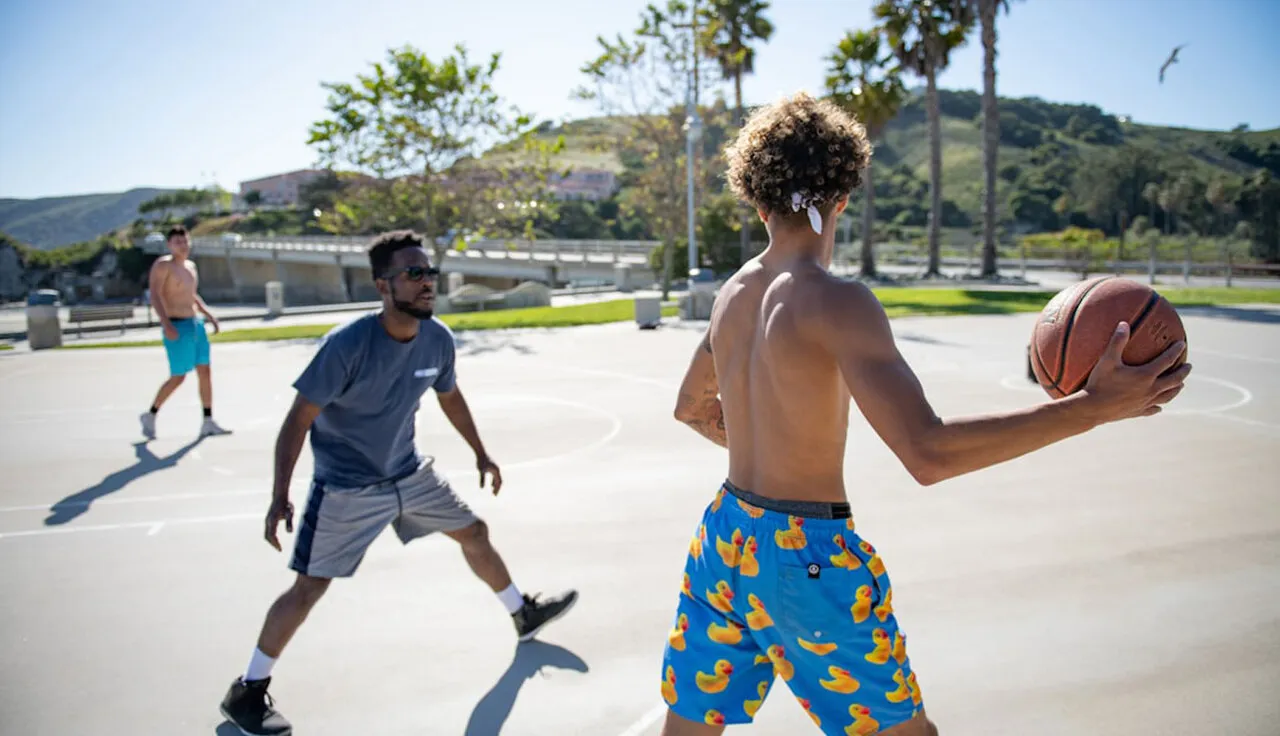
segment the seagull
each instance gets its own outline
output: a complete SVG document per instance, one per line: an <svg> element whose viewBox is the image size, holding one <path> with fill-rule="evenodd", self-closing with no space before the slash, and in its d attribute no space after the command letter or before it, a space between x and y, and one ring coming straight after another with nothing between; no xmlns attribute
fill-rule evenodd
<svg viewBox="0 0 1280 736"><path fill-rule="evenodd" d="M1168 58L1160 68L1159 77L1160 83L1163 83L1165 72L1170 65L1178 61L1177 56L1180 49L1185 47L1189 44L1183 44L1175 47Z"/></svg>

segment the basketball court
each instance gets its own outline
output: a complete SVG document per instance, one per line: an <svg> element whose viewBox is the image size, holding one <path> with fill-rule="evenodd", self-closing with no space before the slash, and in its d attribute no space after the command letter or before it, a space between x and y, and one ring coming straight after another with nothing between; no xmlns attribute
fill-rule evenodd
<svg viewBox="0 0 1280 736"><path fill-rule="evenodd" d="M1195 372L1167 415L1105 427L1028 457L928 488L919 488L856 415L851 430L846 474L859 530L885 558L925 704L944 734L1272 734L1280 716L1280 390L1280 311L1184 310ZM271 693L298 733L318 736L457 734L655 736L663 713L659 667L690 535L725 471L725 453L672 419L675 390L703 326L671 322L652 333L624 324L558 331L462 334L458 376L483 438L506 477L501 497L480 489L470 453L428 394L419 419L419 443L485 520L518 585L527 592L579 589L579 605L534 643L517 647L508 615L446 537L400 546L391 533L378 538L355 578L335 583L277 664ZM248 660L266 609L291 580L287 557L262 541L276 431L292 397L290 384L315 349L308 343L214 345L215 416L236 434L193 442L201 418L194 377L165 405L154 441L144 443L137 425L166 369L159 347L0 356L0 427L5 455L0 491L0 658L0 732L72 734L234 734L217 705ZM1024 349L1035 315L905 319L893 322L902 348L942 416L1023 406L1045 397L1025 376ZM786 687L776 688L747 732L772 736L817 733ZM295 472L292 499L300 514L312 464L306 449Z"/></svg>

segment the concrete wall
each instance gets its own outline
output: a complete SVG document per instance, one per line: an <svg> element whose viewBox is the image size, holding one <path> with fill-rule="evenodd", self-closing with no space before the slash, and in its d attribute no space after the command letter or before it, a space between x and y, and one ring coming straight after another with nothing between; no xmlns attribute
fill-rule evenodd
<svg viewBox="0 0 1280 736"><path fill-rule="evenodd" d="M335 265L329 265L285 262L281 260L282 281L284 285L285 306L342 303L351 301L348 297L344 275L344 270Z"/></svg>
<svg viewBox="0 0 1280 736"><path fill-rule="evenodd" d="M367 256L363 253L343 251L337 248L304 250L282 250L219 244L193 253L202 275L201 295L210 302L265 303L265 286L270 281L282 281L286 306L341 303L352 301L377 301L379 297L370 277ZM613 281L613 264L596 254L587 262L557 262L542 258L493 258L478 251L474 254L450 258L445 264L446 273L465 274L466 283L483 285L502 292L530 280L556 288L577 280ZM638 264L633 269L633 277L642 269Z"/></svg>

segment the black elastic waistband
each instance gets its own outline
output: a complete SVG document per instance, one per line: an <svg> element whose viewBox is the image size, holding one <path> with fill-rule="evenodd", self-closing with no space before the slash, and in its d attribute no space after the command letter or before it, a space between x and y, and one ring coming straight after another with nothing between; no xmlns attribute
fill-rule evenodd
<svg viewBox="0 0 1280 736"><path fill-rule="evenodd" d="M748 504L767 510L803 518L832 519L847 519L852 517L850 504L846 502L822 502L783 500L764 497L736 487L726 479L722 487L728 492Z"/></svg>

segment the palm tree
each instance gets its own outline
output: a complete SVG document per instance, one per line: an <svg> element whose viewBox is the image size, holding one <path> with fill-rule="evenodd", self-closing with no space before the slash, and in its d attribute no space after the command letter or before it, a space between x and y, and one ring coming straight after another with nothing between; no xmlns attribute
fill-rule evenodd
<svg viewBox="0 0 1280 736"><path fill-rule="evenodd" d="M733 80L735 99L735 123L740 127L744 121L742 77L754 73L754 49L751 44L755 41L767 42L772 35L774 27L764 14L769 7L767 0L712 0L698 10L702 52L719 64L724 80ZM744 205L741 209L741 262L745 262L750 245L750 209Z"/></svg>
<svg viewBox="0 0 1280 736"><path fill-rule="evenodd" d="M832 53L826 57L829 64L826 85L829 93L836 102L853 114L866 129L869 139L874 140L880 136L886 126L896 115L906 96L905 87L901 79L899 66L888 67L893 58L892 53L881 54L881 33L861 31L846 33ZM871 165L865 171L864 187L865 198L861 253L861 275L872 278L876 273L873 249L874 195Z"/></svg>
<svg viewBox="0 0 1280 736"><path fill-rule="evenodd" d="M999 117L996 90L996 76L995 65L997 36L996 29L996 15L1001 7L1008 13L1008 0L976 0L984 54L983 121L984 191L982 277L998 277L996 242L995 244L997 168L999 138Z"/></svg>
<svg viewBox="0 0 1280 736"><path fill-rule="evenodd" d="M965 43L967 32L972 23L972 13L966 3L937 0L879 0L873 10L873 17L880 21L895 55L904 67L925 78L930 142L930 186L929 257L925 276L940 275L941 165L940 114L936 78L937 73L948 66L951 52Z"/></svg>

